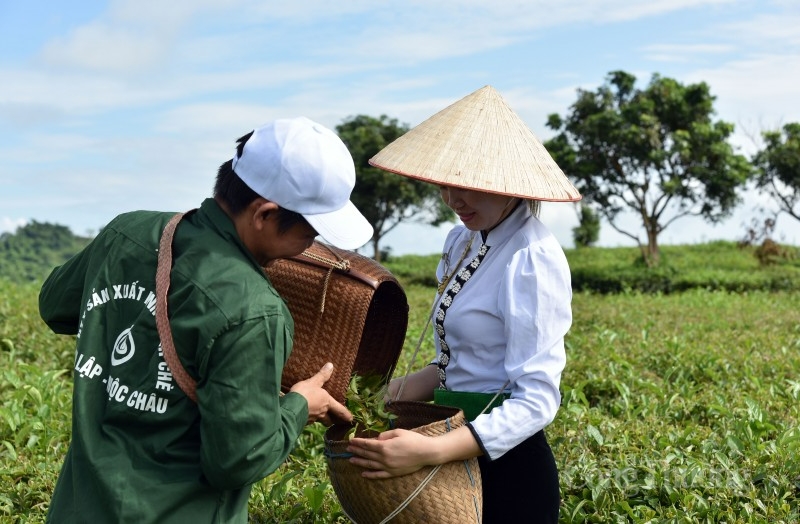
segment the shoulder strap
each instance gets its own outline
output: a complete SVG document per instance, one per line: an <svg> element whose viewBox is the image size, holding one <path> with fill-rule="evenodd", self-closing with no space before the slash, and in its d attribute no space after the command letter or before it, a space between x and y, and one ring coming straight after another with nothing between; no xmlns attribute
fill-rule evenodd
<svg viewBox="0 0 800 524"><path fill-rule="evenodd" d="M168 317L168 304L167 297L170 284L170 275L172 263L172 241L176 227L180 221L187 213L177 213L170 220L165 227L160 240L156 278L156 300L155 315L157 328L161 342L164 359L179 387L192 401L197 402L196 389L196 382L186 371L182 365L175 349L170 325Z"/></svg>

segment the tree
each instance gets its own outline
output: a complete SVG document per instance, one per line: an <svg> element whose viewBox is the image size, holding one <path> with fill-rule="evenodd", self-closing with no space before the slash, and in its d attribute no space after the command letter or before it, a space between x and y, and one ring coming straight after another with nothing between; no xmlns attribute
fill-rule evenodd
<svg viewBox="0 0 800 524"><path fill-rule="evenodd" d="M762 133L765 143L765 147L754 155L753 162L757 169L756 182L757 186L768 193L778 204L780 211L787 213L800 222L800 123L790 123L783 126L783 131L769 131Z"/></svg>
<svg viewBox="0 0 800 524"><path fill-rule="evenodd" d="M599 240L600 224L600 217L590 206L582 202L579 209L579 225L572 229L575 247L589 247L595 244Z"/></svg>
<svg viewBox="0 0 800 524"><path fill-rule="evenodd" d="M453 215L441 199L437 186L394 174L369 165L368 161L384 147L408 131L408 125L399 125L397 119L389 119L385 114L377 118L364 115L359 115L348 119L336 127L336 131L347 146L354 160L357 178L351 200L373 226L374 232L371 242L374 252L373 256L376 261L381 261L380 241L389 232L402 222L426 223L435 226L452 219Z"/></svg>
<svg viewBox="0 0 800 524"><path fill-rule="evenodd" d="M705 82L685 86L674 80L654 75L645 90L635 89L636 77L623 71L610 72L605 83L595 91L578 90L578 98L564 120L556 114L549 115L547 126L559 133L545 144L564 171L575 180L576 185L614 229L636 241L648 266L658 265L659 259L658 235L677 219L687 216L701 216L714 223L728 216L740 199L736 191L745 184L752 171L752 166L743 155L736 154L727 141L734 129L732 124L712 121L714 98ZM643 243L637 234L623 229L617 221L622 210L636 212L648 239Z"/></svg>

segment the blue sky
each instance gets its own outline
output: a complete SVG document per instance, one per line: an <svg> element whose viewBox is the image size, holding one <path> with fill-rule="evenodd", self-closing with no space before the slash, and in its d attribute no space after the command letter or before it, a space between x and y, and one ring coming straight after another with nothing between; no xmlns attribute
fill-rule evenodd
<svg viewBox="0 0 800 524"><path fill-rule="evenodd" d="M195 207L210 194L218 165L231 157L235 138L273 118L305 115L332 128L352 115L387 115L412 126L486 84L493 85L540 139L552 136L545 124L548 113L566 114L579 89L596 89L610 71L621 69L636 75L642 88L655 72L685 83L707 81L716 100L717 118L737 125L733 143L748 155L758 148L760 132L800 120L800 2L793 0L586 0L350 2L234 0L138 0L88 1L0 0L0 231L11 231L28 220L64 224L78 234L94 233L118 213L136 209L183 210ZM716 227L691 218L676 221L659 237L664 245L741 238L757 207L770 201L750 192L731 218ZM396 254L438 252L448 227L408 226L397 227L382 243ZM578 223L572 204L545 204L542 218L566 248L572 245L571 229ZM800 245L800 226L787 215L778 220L779 238ZM631 245L632 241L603 224L600 245ZM629 228L644 238L632 216Z"/></svg>

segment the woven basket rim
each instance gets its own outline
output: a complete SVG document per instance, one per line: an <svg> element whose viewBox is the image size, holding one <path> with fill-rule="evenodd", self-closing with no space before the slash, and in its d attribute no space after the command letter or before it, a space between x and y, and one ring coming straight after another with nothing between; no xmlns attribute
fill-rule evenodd
<svg viewBox="0 0 800 524"><path fill-rule="evenodd" d="M449 419L453 425L457 427L464 424L466 420L463 411L457 407L439 405L428 402L418 401L393 401L386 404L386 410L395 413L404 409L412 409L421 410L440 415L442 418L437 418L426 424L412 427L405 427L401 425L393 429L405 429L423 434L428 434L432 428ZM325 445L330 447L349 443L343 438L337 438L340 434L343 436L354 427L354 423L337 423L329 427L324 434ZM368 432L363 432L356 435L362 438L376 438L378 435L372 435Z"/></svg>

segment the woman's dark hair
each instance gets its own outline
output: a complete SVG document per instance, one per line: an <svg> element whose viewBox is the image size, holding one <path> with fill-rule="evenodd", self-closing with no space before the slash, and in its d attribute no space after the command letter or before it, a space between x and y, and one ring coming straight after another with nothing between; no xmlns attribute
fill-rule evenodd
<svg viewBox="0 0 800 524"><path fill-rule="evenodd" d="M242 180L235 172L232 167L232 160L228 160L219 167L214 188L214 197L224 202L232 215L236 216L246 209L248 205L260 196L246 184ZM305 218L300 214L279 206L277 213L279 233L284 233L294 225L300 223L306 223ZM237 153L241 155L245 144L252 134L251 132L237 139Z"/></svg>

